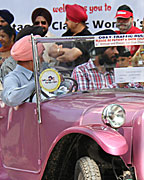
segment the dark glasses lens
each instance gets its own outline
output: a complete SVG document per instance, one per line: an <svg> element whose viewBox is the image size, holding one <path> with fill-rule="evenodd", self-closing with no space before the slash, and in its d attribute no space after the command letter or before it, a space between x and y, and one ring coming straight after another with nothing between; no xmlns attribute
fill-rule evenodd
<svg viewBox="0 0 144 180"><path fill-rule="evenodd" d="M46 25L46 21L36 21L35 20L34 25L39 25L41 22L42 25Z"/></svg>

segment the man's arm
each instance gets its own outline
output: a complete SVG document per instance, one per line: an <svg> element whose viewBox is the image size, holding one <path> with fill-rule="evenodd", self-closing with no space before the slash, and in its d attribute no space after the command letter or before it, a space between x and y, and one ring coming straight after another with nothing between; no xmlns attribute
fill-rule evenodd
<svg viewBox="0 0 144 180"><path fill-rule="evenodd" d="M18 82L12 77L8 76L6 77L5 77L3 86L4 88L2 92L2 98L3 102L9 106L16 106L22 104L26 98L30 97L30 96L34 90L35 88L35 84L34 80L33 80L27 84L20 87L19 88Z"/></svg>
<svg viewBox="0 0 144 180"><path fill-rule="evenodd" d="M80 49L75 47L71 48L63 48L63 45L52 44L54 45L50 46L48 52L49 56L50 56L61 62L70 62L75 60L83 54L83 53Z"/></svg>
<svg viewBox="0 0 144 180"><path fill-rule="evenodd" d="M82 54L81 50L75 47L73 48L69 49L71 48L63 48L63 50L64 54L60 56L59 55L56 59L61 62L70 62L76 60L79 56L83 55Z"/></svg>
<svg viewBox="0 0 144 180"><path fill-rule="evenodd" d="M63 55L64 53L62 46L62 45L53 44L49 47L48 51L48 55L51 57L56 58L59 56Z"/></svg>

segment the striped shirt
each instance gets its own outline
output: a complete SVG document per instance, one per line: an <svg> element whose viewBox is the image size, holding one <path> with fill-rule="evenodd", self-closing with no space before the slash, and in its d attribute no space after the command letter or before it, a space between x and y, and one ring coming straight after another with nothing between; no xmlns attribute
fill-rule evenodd
<svg viewBox="0 0 144 180"><path fill-rule="evenodd" d="M111 72L107 72L103 73L99 71L98 71L97 67L96 67L91 59L88 62L78 66L75 68L74 69L72 73L72 78L73 78L77 81L78 85L78 89L79 91L92 90L100 89L109 88L109 85L113 84L114 80L114 76L113 71Z"/></svg>

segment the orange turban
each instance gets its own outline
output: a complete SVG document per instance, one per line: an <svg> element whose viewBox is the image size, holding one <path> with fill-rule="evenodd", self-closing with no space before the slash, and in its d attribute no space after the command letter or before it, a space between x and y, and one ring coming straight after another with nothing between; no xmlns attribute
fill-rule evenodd
<svg viewBox="0 0 144 180"><path fill-rule="evenodd" d="M25 36L17 41L16 41L12 47L11 51L11 55L15 61L28 61L33 60L32 44L31 39L31 35L26 35L28 36ZM41 55L42 51L43 53L44 47L42 44L43 43L38 43L37 45L38 51L38 55ZM36 37L40 37L42 36L36 35Z"/></svg>
<svg viewBox="0 0 144 180"><path fill-rule="evenodd" d="M77 23L83 22L87 21L88 17L86 13L86 10L84 9L85 8L79 5L75 4L73 5L66 5L66 15L67 19Z"/></svg>

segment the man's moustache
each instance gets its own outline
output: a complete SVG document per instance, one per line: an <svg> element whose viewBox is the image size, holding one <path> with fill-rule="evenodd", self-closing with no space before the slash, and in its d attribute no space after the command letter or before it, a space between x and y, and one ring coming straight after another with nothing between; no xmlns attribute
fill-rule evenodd
<svg viewBox="0 0 144 180"><path fill-rule="evenodd" d="M111 59L103 57L102 56L99 58L99 63L101 65L107 64L107 65L115 65L117 60L117 58L118 56L117 55L114 55ZM112 59L114 59L112 60Z"/></svg>

